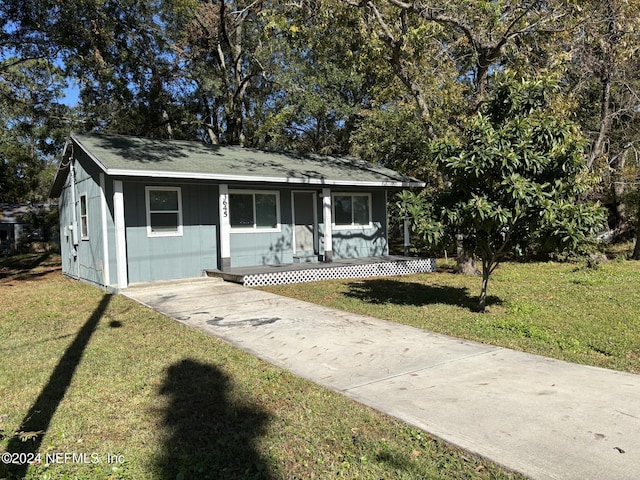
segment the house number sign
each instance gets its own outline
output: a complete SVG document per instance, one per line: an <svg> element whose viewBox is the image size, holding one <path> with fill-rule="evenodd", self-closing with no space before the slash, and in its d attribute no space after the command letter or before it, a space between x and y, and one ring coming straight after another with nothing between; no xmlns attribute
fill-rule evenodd
<svg viewBox="0 0 640 480"><path fill-rule="evenodd" d="M222 196L221 206L222 204L222 213L224 218L228 218L228 195L224 194Z"/></svg>

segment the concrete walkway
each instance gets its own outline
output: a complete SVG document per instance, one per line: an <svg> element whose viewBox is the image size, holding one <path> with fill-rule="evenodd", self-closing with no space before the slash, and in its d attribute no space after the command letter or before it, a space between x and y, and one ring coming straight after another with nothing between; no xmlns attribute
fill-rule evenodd
<svg viewBox="0 0 640 480"><path fill-rule="evenodd" d="M269 362L400 419L458 446L535 479L635 479L640 477L640 376L578 365L431 333L418 329L285 298L240 286L209 279L190 282L133 287L124 291L125 295L188 325L220 338Z"/></svg>

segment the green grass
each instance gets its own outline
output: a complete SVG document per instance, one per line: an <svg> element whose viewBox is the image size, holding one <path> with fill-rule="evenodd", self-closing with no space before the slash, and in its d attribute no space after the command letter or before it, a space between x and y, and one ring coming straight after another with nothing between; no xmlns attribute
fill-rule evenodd
<svg viewBox="0 0 640 480"><path fill-rule="evenodd" d="M222 342L155 313L123 297L108 295L96 288L62 277L56 258L33 255L0 261L0 452L40 453L42 462L24 468L0 466L0 476L34 479L306 479L310 478L395 479L486 479L519 478L488 462L452 448L418 430L265 363ZM62 463L46 464L46 454Z"/></svg>
<svg viewBox="0 0 640 480"><path fill-rule="evenodd" d="M617 259L593 269L577 263L504 263L494 273L489 281L487 313L474 312L480 288L480 278L453 274L450 268L441 268L438 273L374 279L331 281L270 287L265 290L319 304L368 315L458 337L515 349L573 362L636 373L640 373L640 262Z"/></svg>

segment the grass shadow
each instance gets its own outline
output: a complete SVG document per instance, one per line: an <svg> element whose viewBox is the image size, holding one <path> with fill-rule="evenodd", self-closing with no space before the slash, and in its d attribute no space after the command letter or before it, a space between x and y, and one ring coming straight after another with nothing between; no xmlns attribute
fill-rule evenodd
<svg viewBox="0 0 640 480"><path fill-rule="evenodd" d="M349 289L345 295L367 303L380 304L389 304L413 306L421 306L439 304L443 304L462 307L477 312L478 302L478 297L470 295L468 288L439 285L428 285L412 282L406 282L383 278L381 279L369 279L348 284ZM487 296L486 306L500 304L502 300L495 296Z"/></svg>
<svg viewBox="0 0 640 480"><path fill-rule="evenodd" d="M52 255L49 251L45 253L17 255L0 259L0 281L27 280L37 280L45 278L50 274L60 270L60 266L58 262L52 261Z"/></svg>
<svg viewBox="0 0 640 480"><path fill-rule="evenodd" d="M190 359L186 359L169 367L160 394L167 397L169 401L165 411L163 425L169 435L161 455L157 463L163 479L189 478L208 479L272 479L269 465L254 448L255 438L262 434L270 415L258 407L232 395L228 377L215 366Z"/></svg>
<svg viewBox="0 0 640 480"><path fill-rule="evenodd" d="M23 419L17 430L10 440L6 451L11 454L32 454L39 453L42 442L57 409L64 398L90 339L109 304L111 300L112 295L105 295L97 307L78 332L73 341L63 354L43 389ZM28 463L20 463L10 464L0 463L0 478L20 479L25 477L28 467Z"/></svg>

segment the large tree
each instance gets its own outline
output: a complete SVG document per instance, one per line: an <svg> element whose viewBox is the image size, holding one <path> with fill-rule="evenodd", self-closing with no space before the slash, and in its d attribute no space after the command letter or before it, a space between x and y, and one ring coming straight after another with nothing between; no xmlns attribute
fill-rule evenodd
<svg viewBox="0 0 640 480"><path fill-rule="evenodd" d="M478 307L481 312L485 309L487 288L490 275L506 257L532 250L573 248L601 228L603 217L600 205L583 201L591 186L587 172L587 163L584 153L584 140L576 124L563 118L562 98L554 95L558 84L548 79L520 80L512 75L503 73L495 81L490 96L478 112L464 121L457 133L432 142L433 153L449 185L441 200L441 207L433 209L433 218L416 222L416 229L433 239L434 233L463 234L465 247L482 259L482 284Z"/></svg>
<svg viewBox="0 0 640 480"><path fill-rule="evenodd" d="M366 22L385 45L386 59L399 79L414 98L423 119L428 137L434 139L447 134L448 126L454 126L479 110L486 98L493 72L499 71L531 53L550 39L550 33L557 29L566 12L560 3L549 2L504 0L492 2L470 2L451 0L436 4L426 1L404 1L400 0L356 2L345 0L349 4L360 9ZM474 257L458 242L458 272L477 273Z"/></svg>
<svg viewBox="0 0 640 480"><path fill-rule="evenodd" d="M477 111L486 97L492 72L519 56L527 56L532 50L532 44L541 45L550 39L549 34L560 28L567 11L561 2L549 2L508 0L471 2L452 0L435 4L427 1L405 1L399 0L355 2L344 0L361 9L368 24L387 46L387 60L392 66L394 71L413 95L424 117L429 118L434 105L439 102L435 92L444 91L450 96L451 80L461 87L465 99L463 112L464 116ZM427 56L431 61L432 69L427 72L414 68L415 59Z"/></svg>
<svg viewBox="0 0 640 480"><path fill-rule="evenodd" d="M576 98L576 118L588 136L590 143L588 162L590 168L602 175L602 190L612 208L611 227L625 229L630 218L625 210L626 162L633 152L640 133L640 39L637 34L640 24L640 19L637 14L640 4L637 0L604 0L606 1L580 2L581 8L576 11L577 22L571 36L562 43L569 60L566 64L566 82Z"/></svg>
<svg viewBox="0 0 640 480"><path fill-rule="evenodd" d="M181 97L186 116L185 120L189 130L204 140L213 143L246 144L247 121L253 109L260 109L262 100L255 97L266 97L270 88L267 71L270 52L268 39L265 34L266 21L265 16L266 2L250 2L241 0L227 1L187 1L182 4L181 8L165 12L168 30L176 57L181 67L180 74L185 80L185 88Z"/></svg>
<svg viewBox="0 0 640 480"><path fill-rule="evenodd" d="M261 129L264 135L272 137L272 147L301 151L309 151L330 154L346 154L350 148L350 136L358 127L364 111L369 111L377 95L377 90L388 81L390 72L387 67L379 61L379 57L364 28L359 13L336 0L321 2L281 3L270 11L269 33L278 48L277 60L272 78L278 86L278 95L273 98L272 108L268 109L264 124Z"/></svg>
<svg viewBox="0 0 640 480"><path fill-rule="evenodd" d="M60 149L66 133L65 124L69 109L59 102L66 80L58 63L60 48L41 27L40 20L45 20L41 14L29 15L30 5L18 5L18 1L0 3L0 202L42 202L46 197L53 168L53 157Z"/></svg>

